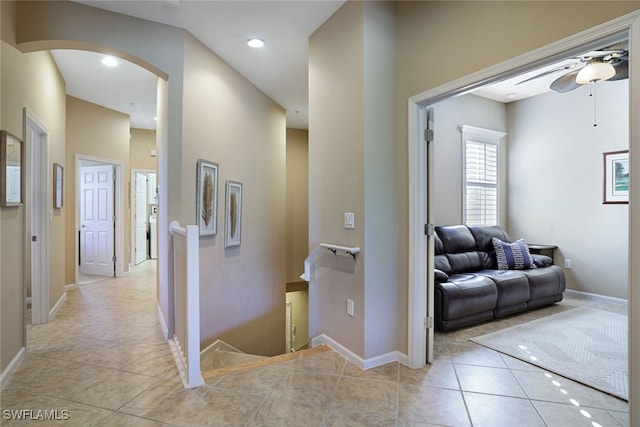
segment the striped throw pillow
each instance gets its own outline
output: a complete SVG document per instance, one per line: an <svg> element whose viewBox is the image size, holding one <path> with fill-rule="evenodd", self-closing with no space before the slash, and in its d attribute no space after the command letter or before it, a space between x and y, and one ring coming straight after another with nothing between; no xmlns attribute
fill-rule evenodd
<svg viewBox="0 0 640 427"><path fill-rule="evenodd" d="M495 250L498 269L503 270L523 270L536 268L536 267L524 239L520 239L512 243L505 242L493 237L492 242Z"/></svg>

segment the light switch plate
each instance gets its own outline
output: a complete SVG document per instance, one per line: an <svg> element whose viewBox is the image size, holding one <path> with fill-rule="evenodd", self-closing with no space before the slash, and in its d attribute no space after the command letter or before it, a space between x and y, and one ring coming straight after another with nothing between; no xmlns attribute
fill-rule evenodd
<svg viewBox="0 0 640 427"><path fill-rule="evenodd" d="M347 315L348 315L352 317L354 316L354 301L351 299L347 298Z"/></svg>
<svg viewBox="0 0 640 427"><path fill-rule="evenodd" d="M355 227L355 214L352 212L345 212L344 215L344 228L347 229L354 229Z"/></svg>

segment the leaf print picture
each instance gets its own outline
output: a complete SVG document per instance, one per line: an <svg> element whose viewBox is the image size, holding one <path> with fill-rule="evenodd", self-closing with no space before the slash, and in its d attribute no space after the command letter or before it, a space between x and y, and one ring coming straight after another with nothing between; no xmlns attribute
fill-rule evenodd
<svg viewBox="0 0 640 427"><path fill-rule="evenodd" d="M211 174L205 171L204 185L203 189L202 212L202 219L204 222L206 228L209 224L213 218L213 186Z"/></svg>
<svg viewBox="0 0 640 427"><path fill-rule="evenodd" d="M199 159L197 162L197 171L196 222L199 228L199 232L200 236L216 235L217 231L217 199L218 177L218 164Z"/></svg>
<svg viewBox="0 0 640 427"><path fill-rule="evenodd" d="M228 180L226 183L226 194L225 237L225 248L239 246L241 241L241 228L242 206L242 183Z"/></svg>

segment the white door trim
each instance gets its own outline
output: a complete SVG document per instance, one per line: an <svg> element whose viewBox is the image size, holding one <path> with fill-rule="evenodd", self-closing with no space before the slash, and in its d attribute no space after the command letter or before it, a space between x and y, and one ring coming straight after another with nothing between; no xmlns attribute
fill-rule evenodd
<svg viewBox="0 0 640 427"><path fill-rule="evenodd" d="M49 222L51 194L49 159L49 138L48 131L34 115L24 107L23 111L24 119L24 130L25 140L31 129L38 134L37 142L32 140L31 146L27 148L29 155L28 159L30 171L27 175L29 182L26 186L26 199L28 208L24 210L25 224L30 224L25 229L25 250L29 252L29 257L25 256L31 269L30 275L31 279L32 324L40 324L49 322L50 288L50 254L49 241L50 227ZM32 245L32 226L35 222L40 232L37 237L39 241L38 252L34 253L31 249ZM36 183L32 181L34 166L39 169ZM37 204L32 203L34 196L39 196ZM34 276L39 279L34 282ZM25 290L25 303L26 301L26 288ZM38 274L34 275L35 270Z"/></svg>
<svg viewBox="0 0 640 427"><path fill-rule="evenodd" d="M456 95L462 94L489 83L522 73L582 51L590 45L599 46L608 39L616 39L621 34L628 32L630 41L630 69L640 70L640 12L634 12L544 47L416 95L409 99L408 125L409 181L409 217L408 350L408 365L415 368L426 365L424 354L427 344L427 339L424 327L425 308L422 297L427 295L427 282L428 266L421 257L426 253L426 242L423 231L426 216L427 182L423 175L427 166L420 150L423 143L423 135L420 127L424 108ZM640 283L640 263L634 261L633 255L640 252L640 233L633 232L640 229L640 215L636 214L630 201L630 236L629 313L630 325L638 325L636 330L640 330L640 314L631 309L632 305L640 308L640 293L635 293L631 283ZM630 374L630 404L632 425L640 419L640 407L631 403L640 403L640 373L631 365ZM640 81L630 78L630 117L634 118L640 116ZM630 153L635 149L640 150L640 122L630 119ZM635 340L630 327L629 360L640 360L640 338ZM640 200L640 185L631 190L630 200L636 195ZM640 169L640 156L631 156L631 163Z"/></svg>
<svg viewBox="0 0 640 427"><path fill-rule="evenodd" d="M125 245L124 230L124 223L125 219L124 208L125 203L123 196L126 191L126 184L123 179L124 162L116 160L102 158L79 154L75 154L75 160L76 182L76 206L74 207L76 214L75 227L73 231L75 244L74 248L75 264L75 283L78 282L79 265L78 253L77 249L79 244L78 231L80 228L80 169L82 161L90 161L113 165L116 179L116 184L114 188L115 201L114 202L114 209L116 217L115 226L115 253L116 257L115 272L115 277L124 277L128 275L128 271L125 271L125 264L128 265L128 259L125 260L124 249Z"/></svg>
<svg viewBox="0 0 640 427"><path fill-rule="evenodd" d="M135 218L136 188L136 173L157 173L157 171L153 169L132 169L131 172L130 190L131 198L130 204L131 208L130 210L131 212L131 229L130 258L129 262L131 267L135 265L135 249L136 245L135 226Z"/></svg>

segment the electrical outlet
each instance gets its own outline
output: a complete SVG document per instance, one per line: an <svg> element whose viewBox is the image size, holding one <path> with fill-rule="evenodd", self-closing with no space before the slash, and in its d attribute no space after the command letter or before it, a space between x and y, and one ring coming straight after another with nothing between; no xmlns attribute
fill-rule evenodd
<svg viewBox="0 0 640 427"><path fill-rule="evenodd" d="M347 298L347 314L352 317L354 316L354 301L351 299Z"/></svg>
<svg viewBox="0 0 640 427"><path fill-rule="evenodd" d="M565 259L564 260L564 268L569 269L573 268L572 267L572 264L571 259L567 259L569 258Z"/></svg>
<svg viewBox="0 0 640 427"><path fill-rule="evenodd" d="M344 228L347 229L354 229L355 227L355 214L352 212L345 212L344 215Z"/></svg>

